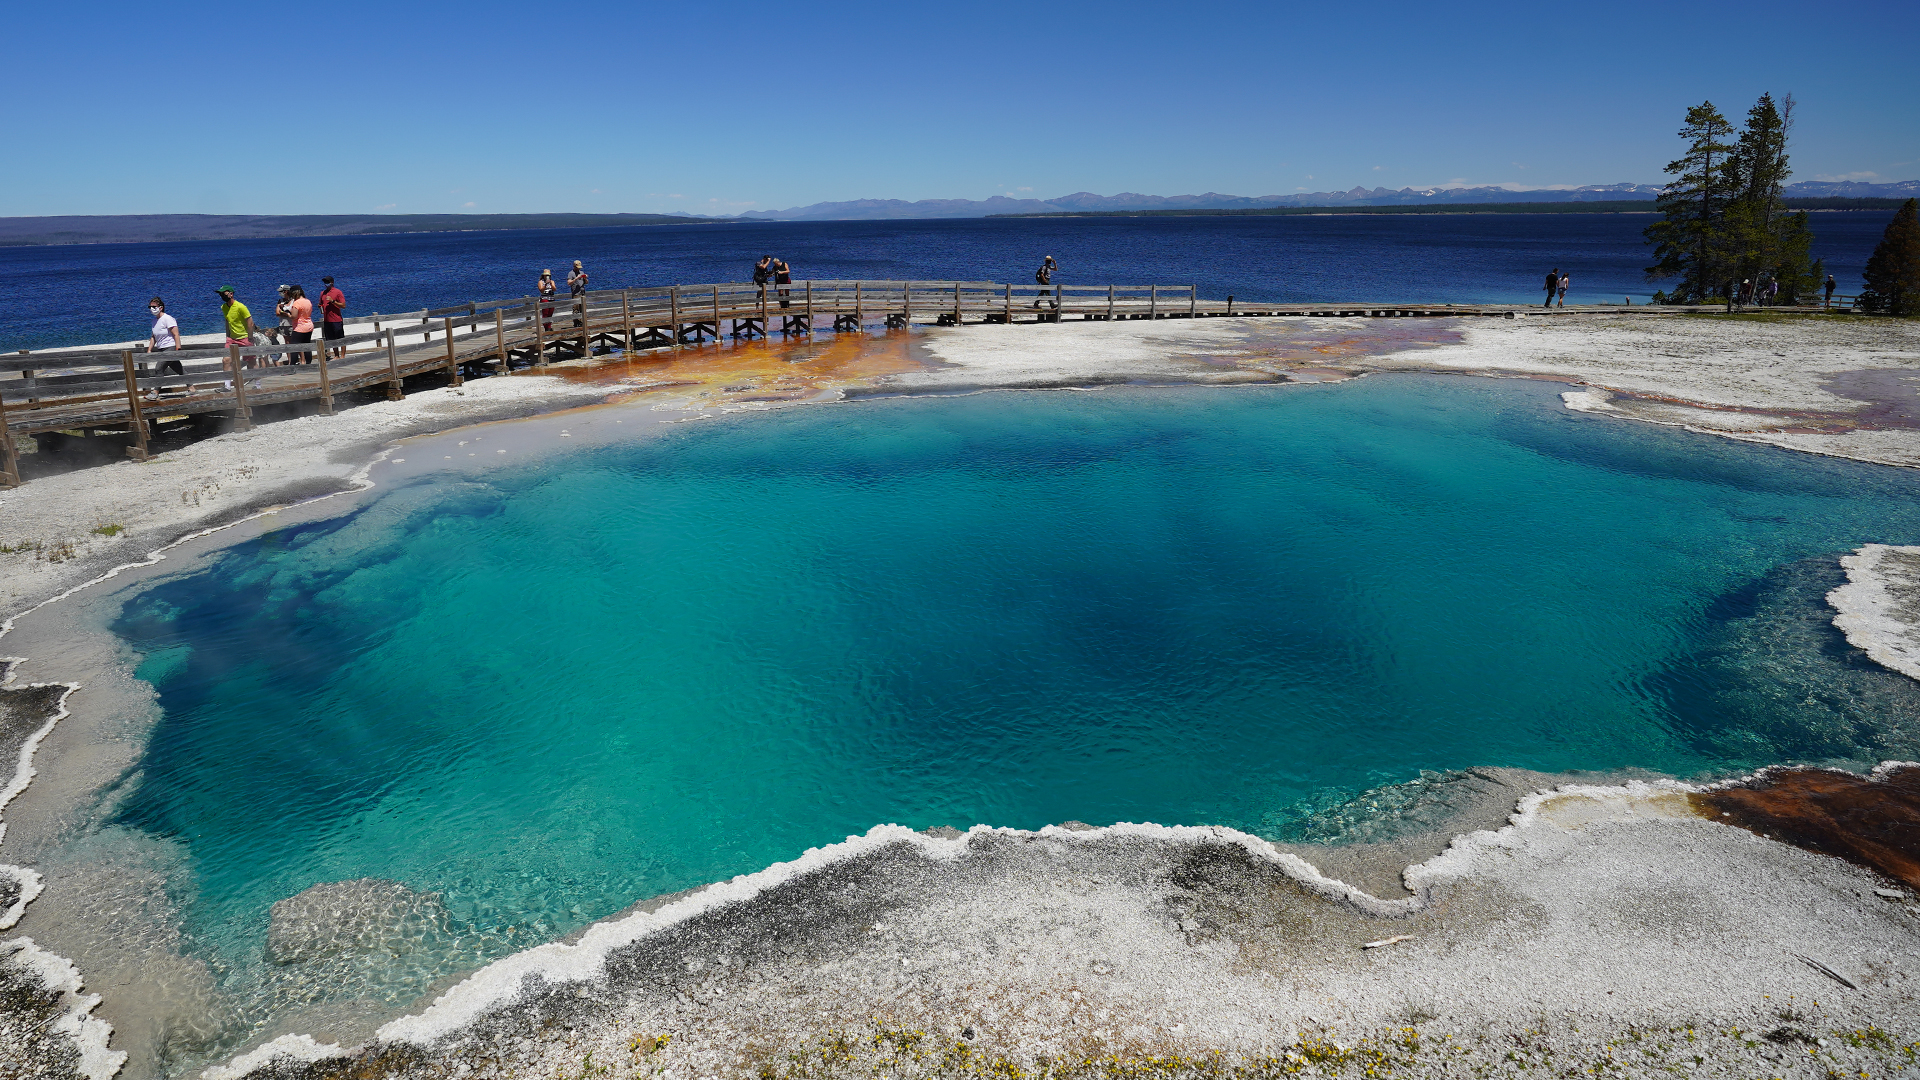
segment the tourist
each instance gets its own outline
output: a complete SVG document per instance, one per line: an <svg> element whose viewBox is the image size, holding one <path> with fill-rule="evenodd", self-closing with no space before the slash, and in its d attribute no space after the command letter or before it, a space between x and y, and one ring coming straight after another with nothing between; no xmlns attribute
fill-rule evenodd
<svg viewBox="0 0 1920 1080"><path fill-rule="evenodd" d="M763 301L767 285L773 276L771 267L774 260L774 256L766 255L755 265L752 276L752 281L758 288Z"/></svg>
<svg viewBox="0 0 1920 1080"><path fill-rule="evenodd" d="M588 288L588 277L580 260L575 260L568 276L570 295L577 305L581 318L574 321L574 325L581 326L586 316L586 295Z"/></svg>
<svg viewBox="0 0 1920 1080"><path fill-rule="evenodd" d="M1770 278L1767 284L1767 306L1775 306L1777 303L1777 298L1779 291L1779 284L1777 279Z"/></svg>
<svg viewBox="0 0 1920 1080"><path fill-rule="evenodd" d="M285 337L289 343L297 344L311 343L313 334L312 303L305 295L302 286L294 285L290 287L291 296L287 306L292 323ZM302 362L309 365L313 363L313 352L304 351L298 354L288 353L288 363Z"/></svg>
<svg viewBox="0 0 1920 1080"><path fill-rule="evenodd" d="M1560 272L1558 268L1554 268L1546 277L1545 284L1546 297L1543 307L1551 307L1559 286Z"/></svg>
<svg viewBox="0 0 1920 1080"><path fill-rule="evenodd" d="M1051 255L1047 255L1035 273L1036 283L1042 287L1039 292L1039 297L1049 297L1053 296L1051 288L1044 288L1051 285L1051 275L1058 267ZM1059 306L1057 302L1052 300L1044 301L1037 298L1033 306L1037 309L1042 307L1043 303L1050 303L1056 311Z"/></svg>
<svg viewBox="0 0 1920 1080"><path fill-rule="evenodd" d="M780 299L780 308L790 308L791 280L790 266L783 258L774 260L771 267L774 277L774 282L777 287L777 294Z"/></svg>
<svg viewBox="0 0 1920 1080"><path fill-rule="evenodd" d="M258 333L249 309L235 299L233 286L224 285L215 290L221 301L221 311L224 320L227 346L245 348L253 343L253 335Z"/></svg>
<svg viewBox="0 0 1920 1080"><path fill-rule="evenodd" d="M540 311L544 329L550 333L553 329L551 321L554 310L552 302L557 293L557 286L553 279L550 269L544 269L537 283L537 288L542 304Z"/></svg>
<svg viewBox="0 0 1920 1080"><path fill-rule="evenodd" d="M1828 275L1825 280L1824 284L1825 298L1825 305L1830 308L1832 303L1832 298L1836 288L1836 280L1832 275Z"/></svg>
<svg viewBox="0 0 1920 1080"><path fill-rule="evenodd" d="M277 324L269 333L271 339L277 344L289 341L294 321L288 307L294 286L286 283L278 287L275 309ZM283 354L276 353L271 355L270 360L277 365L282 359Z"/></svg>
<svg viewBox="0 0 1920 1080"><path fill-rule="evenodd" d="M344 315L345 295L335 284L331 276L322 277L324 287L321 297L323 341L343 339L344 335ZM346 351L342 345L331 350L331 357L335 359L344 358Z"/></svg>
<svg viewBox="0 0 1920 1080"><path fill-rule="evenodd" d="M164 301L156 295L150 300L149 309L153 322L147 347L148 354L176 351L181 347L179 327L176 320L165 312ZM185 375L181 360L162 358L158 369L161 374Z"/></svg>
<svg viewBox="0 0 1920 1080"><path fill-rule="evenodd" d="M1556 295L1557 295L1558 306L1564 308L1566 293L1570 284L1570 274L1562 274L1559 276Z"/></svg>

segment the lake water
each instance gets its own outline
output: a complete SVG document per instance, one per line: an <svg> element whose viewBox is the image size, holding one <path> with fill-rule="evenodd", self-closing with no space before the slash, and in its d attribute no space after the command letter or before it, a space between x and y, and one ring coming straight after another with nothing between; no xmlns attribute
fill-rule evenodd
<svg viewBox="0 0 1920 1080"><path fill-rule="evenodd" d="M1864 542L1920 542L1920 482L1909 473L1564 412L1551 385L1406 375L1313 387L1141 389L867 401L674 427L661 436L584 447L489 471L417 476L378 490L351 514L250 539L133 598L117 624L165 709L114 824L177 852L190 950L209 959L249 1025L325 1001L412 1002L431 981L659 894L757 869L878 824L1221 823L1279 839L1330 836L1345 799L1433 771L1499 764L1545 770L1643 768L1692 777L1787 760L1920 758L1920 691L1846 646L1821 598L1841 577L1834 557ZM449 914L405 953L314 966L263 961L270 905L315 884L370 876L440 894ZM616 406L568 422L611 423Z"/></svg>
<svg viewBox="0 0 1920 1080"><path fill-rule="evenodd" d="M1044 255L1055 255L1065 284L1198 284L1203 296L1283 301L1538 302L1545 272L1558 266L1573 278L1568 302L1644 302L1654 290L1641 273L1651 257L1640 233L1654 218L1648 214L1541 214L956 220L877 222L794 222L17 248L0 248L0 351L140 339L148 334L147 301L157 293L189 333L214 332L220 326L214 288L230 283L260 321L269 322L277 284L298 283L317 296L320 275L333 275L350 299L349 313L393 312L526 295L547 267L561 280L575 258L585 262L596 288L746 280L757 258L774 253L790 261L798 278L1027 281ZM1848 294L1860 288L1859 274L1893 212L1852 211L1812 214L1816 248Z"/></svg>

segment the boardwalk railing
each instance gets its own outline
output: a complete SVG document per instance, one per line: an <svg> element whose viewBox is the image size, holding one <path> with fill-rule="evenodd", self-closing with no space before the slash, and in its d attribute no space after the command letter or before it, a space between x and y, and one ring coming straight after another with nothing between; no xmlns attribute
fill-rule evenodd
<svg viewBox="0 0 1920 1080"><path fill-rule="evenodd" d="M472 368L492 364L501 373L589 355L597 348L633 353L730 337L735 340L814 333L817 320L829 318L834 331L858 331L875 322L894 329L915 321L939 323L1146 319L1242 315L1362 316L1508 314L1515 306L1250 303L1201 299L1194 285L1027 285L957 281L797 281L788 286L726 283L593 291L574 297L522 297L346 320L347 336L329 341L188 348L150 355L142 349L55 350L0 356L0 487L21 483L14 436L103 429L131 436L128 456L144 461L156 419L224 413L248 429L255 406L316 398L328 415L339 393L385 384L389 398L401 398L407 376L442 369L457 385Z"/></svg>

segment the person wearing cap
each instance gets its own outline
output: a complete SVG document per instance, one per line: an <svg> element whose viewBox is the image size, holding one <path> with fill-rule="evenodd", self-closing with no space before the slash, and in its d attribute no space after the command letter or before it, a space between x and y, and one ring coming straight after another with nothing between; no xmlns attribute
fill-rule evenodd
<svg viewBox="0 0 1920 1080"><path fill-rule="evenodd" d="M571 297L580 304L580 310L583 320L585 316L585 304L584 297L588 287L588 277L580 260L574 260L573 266L568 275L568 281ZM573 322L575 326L583 325L580 319Z"/></svg>
<svg viewBox="0 0 1920 1080"><path fill-rule="evenodd" d="M233 286L223 284L215 291L221 300L221 310L225 323L227 346L247 347L252 343L252 337L257 331L249 309L235 299Z"/></svg>
<svg viewBox="0 0 1920 1080"><path fill-rule="evenodd" d="M1052 298L1052 289L1043 287L1051 285L1051 275L1059 268L1052 255L1046 255L1041 266L1036 270L1035 277L1037 285L1043 286L1038 293L1039 297ZM1050 304L1057 310L1059 306L1057 301L1036 299L1034 305L1036 309L1046 304Z"/></svg>
<svg viewBox="0 0 1920 1080"><path fill-rule="evenodd" d="M537 284L537 289L542 305L540 309L545 331L552 332L551 318L554 311L552 302L557 293L557 286L549 269L543 269Z"/></svg>
<svg viewBox="0 0 1920 1080"><path fill-rule="evenodd" d="M332 276L326 276L321 279L324 286L320 301L322 316L321 324L323 341L344 339L344 315L345 295L335 284ZM329 350L329 357L336 359L345 357L346 349L342 346Z"/></svg>

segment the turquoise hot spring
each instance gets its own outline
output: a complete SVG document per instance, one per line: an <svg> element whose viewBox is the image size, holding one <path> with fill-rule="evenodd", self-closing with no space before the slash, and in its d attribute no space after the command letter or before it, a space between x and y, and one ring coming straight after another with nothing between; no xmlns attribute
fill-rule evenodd
<svg viewBox="0 0 1920 1080"><path fill-rule="evenodd" d="M257 1021L298 1002L361 999L408 1005L449 977L651 898L768 866L876 825L1036 827L1065 821L1227 825L1277 840L1334 842L1392 834L1389 791L1477 765L1700 778L1786 761L1856 764L1920 755L1920 690L1847 645L1823 597L1845 579L1836 558L1864 543L1920 542L1920 484L1906 472L1569 412L1543 382L1393 374L1321 386L1195 387L876 399L668 425L618 405L519 424L515 437L550 450L374 473L378 485L325 518L294 522L228 546L134 593L113 623L162 709L138 764L110 793L111 832L169 853L186 944ZM271 905L312 886L370 876L440 896L446 919L422 930L418 949L299 976L264 959Z"/></svg>

